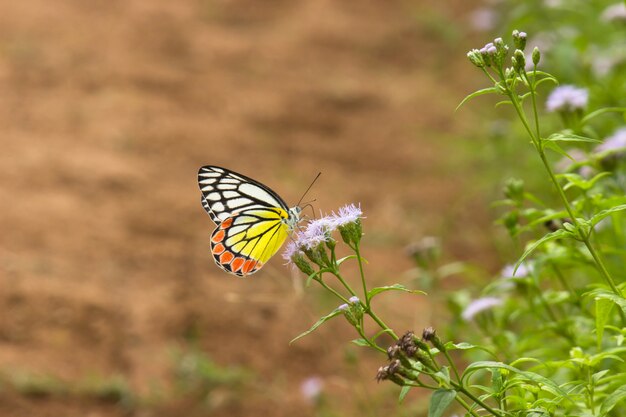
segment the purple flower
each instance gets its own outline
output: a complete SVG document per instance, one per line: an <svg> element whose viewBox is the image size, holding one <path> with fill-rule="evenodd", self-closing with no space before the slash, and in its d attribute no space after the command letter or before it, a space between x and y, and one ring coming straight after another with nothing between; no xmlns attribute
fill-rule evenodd
<svg viewBox="0 0 626 417"><path fill-rule="evenodd" d="M356 296L352 296L352 298L351 296L349 300L350 302L350 303L354 304L358 304L360 303L360 299Z"/></svg>
<svg viewBox="0 0 626 417"><path fill-rule="evenodd" d="M495 297L484 297L471 301L461 314L462 319L468 322L473 320L476 315L481 312L503 304L503 300Z"/></svg>
<svg viewBox="0 0 626 417"><path fill-rule="evenodd" d="M285 249L282 254L283 259L284 259L289 263L290 263L295 255L303 255L303 253L300 249L300 248L296 243L295 241L290 241L287 245Z"/></svg>
<svg viewBox="0 0 626 417"><path fill-rule="evenodd" d="M331 235L336 229L355 222L362 217L362 210L353 204L350 204L340 207L337 214L333 213L329 215L310 221L303 230L295 233L294 237L294 241L289 243L281 256L290 263L295 255L301 254L302 251L311 250L326 242L332 241Z"/></svg>
<svg viewBox="0 0 626 417"><path fill-rule="evenodd" d="M337 310L344 311L348 311L349 309L349 305L344 303L345 304L341 304L337 309Z"/></svg>
<svg viewBox="0 0 626 417"><path fill-rule="evenodd" d="M362 212L361 208L356 206L353 204L349 204L342 207L338 209L338 214L333 213L332 217L332 221L336 227L344 226L349 223L353 223L362 217Z"/></svg>
<svg viewBox="0 0 626 417"><path fill-rule="evenodd" d="M312 249L325 242L329 241L330 235L336 228L333 217L327 216L309 222L305 230L296 234L295 239L295 243L298 248L305 249Z"/></svg>
<svg viewBox="0 0 626 417"><path fill-rule="evenodd" d="M614 151L623 150L626 148L626 127L621 127L614 132L614 134L606 138L603 143L596 146L595 151L597 153Z"/></svg>
<svg viewBox="0 0 626 417"><path fill-rule="evenodd" d="M588 99L588 90L570 85L564 85L555 88L550 94L547 100L546 105L547 110L551 112L562 111L571 112L584 109L587 105Z"/></svg>
<svg viewBox="0 0 626 417"><path fill-rule="evenodd" d="M618 3L617 3L610 6L605 9L600 17L605 21L626 21L626 6L623 1Z"/></svg>

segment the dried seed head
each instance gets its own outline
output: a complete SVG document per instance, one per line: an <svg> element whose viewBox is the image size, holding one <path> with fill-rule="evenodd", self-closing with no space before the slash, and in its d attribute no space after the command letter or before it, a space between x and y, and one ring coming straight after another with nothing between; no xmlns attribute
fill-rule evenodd
<svg viewBox="0 0 626 417"><path fill-rule="evenodd" d="M432 341L436 335L436 332L434 328L432 327L428 327L424 329L422 335L422 339L426 341Z"/></svg>
<svg viewBox="0 0 626 417"><path fill-rule="evenodd" d="M387 366L383 366L379 367L376 377L377 382L388 379L389 377L389 367Z"/></svg>

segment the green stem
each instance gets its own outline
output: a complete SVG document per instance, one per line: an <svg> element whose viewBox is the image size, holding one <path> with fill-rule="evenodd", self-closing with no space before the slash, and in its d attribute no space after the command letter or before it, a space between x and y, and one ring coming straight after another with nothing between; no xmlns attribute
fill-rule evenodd
<svg viewBox="0 0 626 417"><path fill-rule="evenodd" d="M388 333L395 339L399 339L399 338L392 329L391 329L373 312L370 307L366 307L365 309L365 313L369 315L380 327Z"/></svg>
<svg viewBox="0 0 626 417"><path fill-rule="evenodd" d="M370 305L370 300L367 289L362 261L359 248L359 243L357 242L354 246L354 250L357 257L363 290L365 298L365 303L367 308L369 309Z"/></svg>
<svg viewBox="0 0 626 417"><path fill-rule="evenodd" d="M541 141L541 137L535 135L530 126L523 110L519 102L516 94L508 89L507 94L517 113L524 127L531 138L539 154L541 160L549 176L551 181L556 188L562 202L571 219L574 226L580 231L581 227L567 198L564 191L555 176L546 157ZM616 295L623 297L601 259L589 241L589 237L585 235L580 237L591 254L596 264L598 270ZM536 103L533 99L533 108L536 113ZM534 95L531 89L531 95Z"/></svg>
<svg viewBox="0 0 626 417"><path fill-rule="evenodd" d="M364 334L363 329L359 326L355 326L357 330L357 331L362 338L364 340L367 342L369 346L381 352L386 354L388 352L387 351L379 346L374 342L373 342Z"/></svg>
<svg viewBox="0 0 626 417"><path fill-rule="evenodd" d="M373 311L369 305L362 303L364 308L364 312L368 315L384 330L388 333L395 339L399 338L394 331L385 324ZM331 273L337 277L337 278L344 286L352 296L356 296L356 293L354 291L347 283L341 275L338 270L335 270Z"/></svg>
<svg viewBox="0 0 626 417"><path fill-rule="evenodd" d="M463 407L474 417L479 417L471 408L464 400L457 395L455 398L458 403Z"/></svg>
<svg viewBox="0 0 626 417"><path fill-rule="evenodd" d="M454 363L447 350L446 348L443 352L455 375L460 384L461 381L460 376L456 367ZM429 354L430 356L430 351Z"/></svg>
<svg viewBox="0 0 626 417"><path fill-rule="evenodd" d="M334 294L334 295L345 303L349 303L349 300L344 297L338 292L334 289L330 287L323 281L321 277L317 278L314 278L314 280L320 283L325 289Z"/></svg>
<svg viewBox="0 0 626 417"><path fill-rule="evenodd" d="M502 417L502 415L494 409L489 406L474 395L470 392L462 385L451 381L451 383L457 391L461 392L468 397L473 401L478 404L487 411L493 415L498 417Z"/></svg>

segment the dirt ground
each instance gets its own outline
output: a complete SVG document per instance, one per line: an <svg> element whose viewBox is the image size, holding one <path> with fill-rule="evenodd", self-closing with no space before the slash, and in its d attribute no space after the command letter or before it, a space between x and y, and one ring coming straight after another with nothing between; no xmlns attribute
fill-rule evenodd
<svg viewBox="0 0 626 417"><path fill-rule="evenodd" d="M319 170L323 174L310 193L317 211L329 212L348 202L360 203L366 215L364 253L370 262L367 274L375 285L402 281L411 265L402 248L425 234L443 234L471 198L462 174L447 158L453 140L464 140L468 113L454 114L455 105L471 88L475 75L465 62L465 51L472 46L466 20L470 5L463 0L429 1L227 0L107 0L0 1L0 364L0 417L79 416L308 416L327 408L344 414L393 415L396 411L393 387L372 380L383 358L345 345L354 335L339 319L291 346L287 342L335 306L318 291L301 289L302 278L283 266L279 255L249 280L227 276L213 264L208 252L208 237L214 226L200 206L196 175L199 165L223 165L267 183L289 202L295 202ZM378 309L398 331L431 324L427 299L391 295ZM300 384L309 377L322 378L326 405L313 406L301 395ZM454 250L468 258L480 250L479 245L456 242Z"/></svg>

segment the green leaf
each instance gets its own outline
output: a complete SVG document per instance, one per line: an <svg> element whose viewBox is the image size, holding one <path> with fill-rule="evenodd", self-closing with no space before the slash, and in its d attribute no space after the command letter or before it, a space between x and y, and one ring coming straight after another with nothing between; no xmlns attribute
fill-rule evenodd
<svg viewBox="0 0 626 417"><path fill-rule="evenodd" d="M371 346L370 345L370 343L366 340L362 338L358 338L351 341L353 343L358 346L365 347Z"/></svg>
<svg viewBox="0 0 626 417"><path fill-rule="evenodd" d="M311 333L312 332L325 322L337 316L342 314L342 310L336 309L335 310L319 319L310 329L302 333L290 341L289 344L291 344L297 340Z"/></svg>
<svg viewBox="0 0 626 417"><path fill-rule="evenodd" d="M416 290L412 290L407 288L403 285L399 284L394 284L390 286L378 287L374 288L368 291L368 299L371 299L378 294L387 291L401 291L416 294L426 294L422 291Z"/></svg>
<svg viewBox="0 0 626 417"><path fill-rule="evenodd" d="M456 396L456 391L448 389L437 389L431 396L428 414L428 417L441 417L443 413L446 409L452 402Z"/></svg>
<svg viewBox="0 0 626 417"><path fill-rule="evenodd" d="M402 403L404 399L412 387L410 386L403 386L401 389L398 400L398 403Z"/></svg>
<svg viewBox="0 0 626 417"><path fill-rule="evenodd" d="M576 142L599 143L603 142L600 140L591 138L570 133L558 132L560 133L555 133L546 138L542 139L545 141L560 142Z"/></svg>
<svg viewBox="0 0 626 417"><path fill-rule="evenodd" d="M595 302L595 306L596 318L595 322L596 328L597 343L598 349L600 349L604 330L604 327L607 322L609 316L614 304L611 300L596 297Z"/></svg>
<svg viewBox="0 0 626 417"><path fill-rule="evenodd" d="M581 175L573 173L569 173L561 174L557 175L558 178L565 178L569 183L565 185L564 190L566 190L574 186L579 188L583 190L589 190L594 186L596 182L605 177L611 175L610 173L605 171L598 174L589 180L584 179Z"/></svg>
<svg viewBox="0 0 626 417"><path fill-rule="evenodd" d="M355 255L348 255L336 261L336 265L338 266L340 265L347 260L355 258L356 260L357 256Z"/></svg>
<svg viewBox="0 0 626 417"><path fill-rule="evenodd" d="M471 364L466 368L461 378L462 381L473 372L483 369L506 369L514 373L527 380L537 384L542 384L548 387L555 392L557 392L560 396L569 398L569 395L553 381L541 375L528 371L523 371L512 366L500 362L486 361L479 361Z"/></svg>
<svg viewBox="0 0 626 417"><path fill-rule="evenodd" d="M497 93L497 89L494 87L489 87L491 88L487 88L476 91L470 94L463 99L460 104L456 107L455 111L456 111L464 104L471 99L482 95L493 93Z"/></svg>
<svg viewBox="0 0 626 417"><path fill-rule="evenodd" d="M393 330L391 329L383 329L377 333L372 337L372 341L373 341L377 340L380 336L386 333L393 337Z"/></svg>
<svg viewBox="0 0 626 417"><path fill-rule="evenodd" d="M490 350L484 347L479 345L475 345L468 343L464 342L456 343L456 344L452 342L446 342L444 347L448 350L454 350L456 349L461 350L465 350L476 349L481 350L491 355L492 356L497 357L497 355Z"/></svg>
<svg viewBox="0 0 626 417"><path fill-rule="evenodd" d="M550 81L553 82L558 85L558 81L553 77L550 76L537 81L535 84L535 88L536 87L542 84L542 83Z"/></svg>
<svg viewBox="0 0 626 417"><path fill-rule="evenodd" d="M600 416L604 416L608 414L616 405L626 397L626 385L622 385L622 386L618 388L604 399L600 407Z"/></svg>
<svg viewBox="0 0 626 417"><path fill-rule="evenodd" d="M594 296L596 300L599 298L609 300L620 307L626 315L626 299L615 294L615 293L604 290L594 290L586 295Z"/></svg>
<svg viewBox="0 0 626 417"><path fill-rule="evenodd" d="M592 226L593 225L594 225L611 214L615 212L626 210L626 204L622 204L599 212L595 215L589 220Z"/></svg>
<svg viewBox="0 0 626 417"><path fill-rule="evenodd" d="M496 103L495 106L496 108L501 106L502 105L512 105L513 103L509 100L504 100Z"/></svg>
<svg viewBox="0 0 626 417"><path fill-rule="evenodd" d="M626 112L626 108L622 107L611 107L609 108L603 108L595 111L589 114L582 118L581 122L582 124L586 124L588 122L592 119L600 115L611 112Z"/></svg>
<svg viewBox="0 0 626 417"><path fill-rule="evenodd" d="M572 159L570 155L555 142L542 142L542 146L553 151L562 156L567 158Z"/></svg>
<svg viewBox="0 0 626 417"><path fill-rule="evenodd" d="M560 229L556 231L545 235L540 239L536 241L531 245L527 248L520 258L516 263L514 269L514 274L518 268L525 259L536 249L541 245L549 241L554 240L559 238L572 237L571 233L563 229Z"/></svg>

